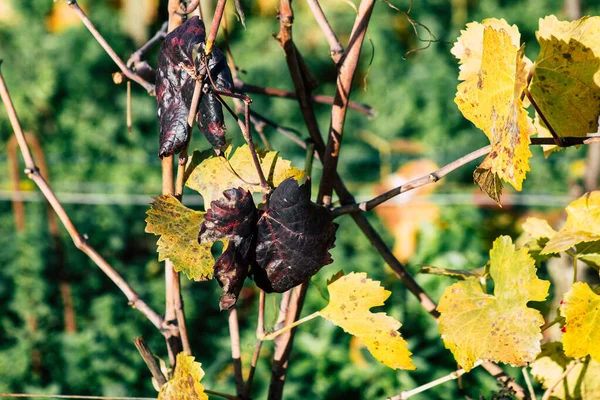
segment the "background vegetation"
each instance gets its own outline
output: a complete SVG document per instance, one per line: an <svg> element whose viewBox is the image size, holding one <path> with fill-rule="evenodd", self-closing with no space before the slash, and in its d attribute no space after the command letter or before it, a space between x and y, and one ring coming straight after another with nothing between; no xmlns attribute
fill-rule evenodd
<svg viewBox="0 0 600 400"><path fill-rule="evenodd" d="M0 58L4 59L3 71L24 127L38 137L46 154L52 184L78 229L156 310L164 307L164 276L156 255L156 236L144 233L146 204L161 191L156 104L140 87L133 86L133 130L129 134L125 123L126 87L113 85L111 75L117 68L64 3L47 0L2 0L0 7ZM10 200L12 189L8 167L1 168L0 183L0 392L18 392L134 396L156 396L147 371L131 340L141 334L161 357L165 358L163 339L143 316L130 310L123 295L60 231L60 252L51 239L45 205L25 176L19 186L27 198L25 229L17 230ZM410 16L429 28L439 41L403 57L409 51L427 45L428 32L419 28L417 37L405 14L380 1L376 7L357 76L353 99L370 104L378 113L372 120L356 112L349 112L339 170L359 198L372 195L388 174L409 161L424 159L442 165L487 143L486 137L461 116L453 101L459 68L449 49L466 22L494 16L519 26L530 58L537 53L535 34L539 18L552 13L566 19L562 0L423 0L415 3ZM349 336L325 321L314 321L299 328L285 390L286 398L383 398L456 370L456 363L442 344L435 324L391 273L348 217L343 217L333 255L335 262L315 277L304 310L308 314L327 304L315 287L324 287L325 280L336 271L364 271L394 293L385 310L403 323L402 334L408 341L418 371L395 372L377 362ZM587 150L570 149L544 160L541 148L533 148L532 168L521 195L512 195L502 211L485 200L472 183L473 164L459 170L438 184L433 195L405 200L384 213L368 215L378 228L408 226L399 238L392 228L386 238L391 244L418 233L418 247L403 252L413 273L424 263L446 268L476 268L485 264L492 241L499 234L519 235L518 221L527 213L558 213L581 188ZM247 31L228 13L232 50L245 82L257 85L292 89L282 50L271 35L279 30L275 0L243 1L247 17ZM232 392L233 384L226 314L218 312L219 288L215 281L193 284L182 279L192 349L206 372L203 382L210 389ZM166 5L155 0L81 1L82 5L116 52L126 58L165 21ZM317 93L333 94L335 73L324 39L305 3L295 2L294 39L320 83ZM418 398L456 399L463 395L490 397L497 388L495 379L478 370L463 378L461 387L449 383ZM256 286L247 282L239 306L244 364L249 363L255 340ZM253 109L284 125L304 129L296 103L254 95ZM356 13L342 0L322 0L322 5L335 30L349 33ZM301 168L305 153L275 130L265 130L274 148ZM258 369L252 396L264 399L271 373L266 357ZM4 110L0 114L0 164L8 165L7 142L13 133ZM65 308L58 288L65 280L71 289L76 326L65 326ZM417 279L436 300L450 282L447 278L419 275ZM329 123L328 107L317 107L322 129ZM583 14L600 14L600 4L583 3ZM267 297L267 321L274 319L274 295ZM400 211L425 201L431 206L409 214ZM232 138L243 141L233 121L228 122ZM197 206L201 199L191 192L183 202ZM209 144L196 135L192 147L206 148ZM409 10L408 1L393 1L400 10ZM385 142L376 147L365 143L375 137ZM506 369L520 380L520 371ZM262 354L273 352L267 343Z"/></svg>

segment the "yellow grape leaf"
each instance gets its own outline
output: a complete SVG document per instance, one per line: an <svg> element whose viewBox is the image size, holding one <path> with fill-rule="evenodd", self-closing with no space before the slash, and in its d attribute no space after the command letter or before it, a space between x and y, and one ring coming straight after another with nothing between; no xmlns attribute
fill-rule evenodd
<svg viewBox="0 0 600 400"><path fill-rule="evenodd" d="M565 330L562 340L566 356L578 358L587 356L589 354L595 360L600 362L600 296L593 292L587 283L577 282L572 285L570 290L564 295L561 303L560 312L566 318Z"/></svg>
<svg viewBox="0 0 600 400"><path fill-rule="evenodd" d="M566 356L563 351L563 345L559 342L550 342L542 345L542 350L535 361L530 365L531 369L531 373L534 379L542 384L543 389L547 389L557 383L567 368L572 368L565 378L560 381L553 391L550 399L569 400L577 399L588 400L594 400L600 398L600 364L592 359L588 362L587 368L584 364Z"/></svg>
<svg viewBox="0 0 600 400"><path fill-rule="evenodd" d="M172 195L162 195L153 199L150 208L147 212L146 224L146 232L160 235L158 243L159 262L169 258L173 264L175 270L184 272L189 278L198 281L212 278L214 260L211 251L212 243L198 244L198 235L200 226L204 220L204 212L196 211L186 207L182 204Z"/></svg>
<svg viewBox="0 0 600 400"><path fill-rule="evenodd" d="M539 218L529 217L522 225L523 230L528 234L531 239L536 240L544 239L553 237L557 232L551 227L547 221Z"/></svg>
<svg viewBox="0 0 600 400"><path fill-rule="evenodd" d="M594 191L585 194L578 199L569 204L566 208L567 214L567 219L565 225L551 238L542 251L542 254L558 253L578 244L582 242L591 242L600 240L600 191Z"/></svg>
<svg viewBox="0 0 600 400"><path fill-rule="evenodd" d="M162 388L158 396L158 400L207 400L208 396L204 391L204 387L200 382L205 373L201 367L201 363L194 362L194 356L187 356L184 352L177 354L175 370L172 379L167 382Z"/></svg>
<svg viewBox="0 0 600 400"><path fill-rule="evenodd" d="M476 22L467 23L467 30L461 30L461 35L450 51L459 61L460 67L459 80L466 80L478 74L481 68L483 51L484 28L491 27L497 30L504 29L509 35L515 48L520 48L520 34L517 26L508 24L504 19L489 18L482 21L482 23Z"/></svg>
<svg viewBox="0 0 600 400"><path fill-rule="evenodd" d="M193 171L186 182L187 186L199 192L204 200L205 207L209 208L212 201L222 197L225 190L232 188L240 188L252 192L262 192L264 188L260 187L260 180L248 146L243 144L232 154L232 148L228 147L224 157L214 156L203 160ZM280 159L277 152L260 150L256 149L262 170L269 184L276 187L284 180L290 177L299 180L304 176L304 172L292 167L289 161Z"/></svg>
<svg viewBox="0 0 600 400"><path fill-rule="evenodd" d="M495 284L494 295L484 293L478 278L469 278L447 287L439 302L438 310L441 314L439 328L445 345L453 354L459 365L469 372L478 359L483 359L519 365L523 365L534 360L540 349L541 332L539 327L545 322L540 312L527 307L528 301L543 301L547 296L550 283L537 278L535 263L524 248L516 249L509 236L502 236L496 239L490 252L490 266L489 273Z"/></svg>
<svg viewBox="0 0 600 400"><path fill-rule="evenodd" d="M354 273L354 272L340 278L328 286L330 297L329 305L320 311L319 315L340 327L345 331L361 339L373 356L388 367L395 369L399 368L411 370L415 369L410 357L411 353L407 348L407 344L398 331L402 324L384 313L371 313L369 309L376 306L381 306L391 293L380 286L380 282L369 279L365 273Z"/></svg>
<svg viewBox="0 0 600 400"><path fill-rule="evenodd" d="M526 172L530 170L528 160L532 155L529 149L529 137L534 131L533 123L523 105L521 95L527 83L527 71L526 64L523 60L523 48L518 48L512 43L513 39L504 29L497 30L490 26L484 28L482 62L480 71L458 85L455 101L464 116L485 132L492 146L491 152L477 169L475 179L492 198L499 199L498 181L496 176L509 183L517 190L521 190Z"/></svg>
<svg viewBox="0 0 600 400"><path fill-rule="evenodd" d="M549 16L539 21L539 29L536 34L540 47L540 52L533 68L533 75L529 86L529 90L538 107L558 136L585 136L598 131L598 118L600 111L600 17L586 17L572 22L560 21L554 16ZM540 136L550 136L550 132L542 121L537 120ZM544 148L546 155L557 146L548 146Z"/></svg>

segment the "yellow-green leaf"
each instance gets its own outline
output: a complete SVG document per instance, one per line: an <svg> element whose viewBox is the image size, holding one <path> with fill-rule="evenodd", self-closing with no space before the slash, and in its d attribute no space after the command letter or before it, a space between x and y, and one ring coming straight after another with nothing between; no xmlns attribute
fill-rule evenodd
<svg viewBox="0 0 600 400"><path fill-rule="evenodd" d="M533 123L523 105L521 95L527 83L527 66L523 59L523 47L519 48L513 44L513 37L503 29L496 30L492 26L484 27L481 69L459 85L455 101L463 115L484 132L490 141L492 148L490 153L478 168L480 172L476 182L498 202L499 192L496 176L509 183L517 190L521 190L526 173L530 170L528 159L532 156L529 147L529 137L534 131Z"/></svg>
<svg viewBox="0 0 600 400"><path fill-rule="evenodd" d="M244 145L235 150L233 154L230 146L226 151L224 157L214 156L203 160L193 171L186 182L187 186L199 192L204 199L205 207L209 208L212 201L222 197L225 190L233 188L240 188L255 193L264 191L260 184L260 180L248 146ZM275 187L287 178L292 177L298 180L304 176L304 172L291 167L290 162L278 158L278 152L271 151L257 150L261 168L269 184Z"/></svg>
<svg viewBox="0 0 600 400"><path fill-rule="evenodd" d="M551 342L542 345L542 350L535 361L531 365L531 373L536 381L540 382L543 389L547 389L553 386L558 382L558 384L553 391L550 399L557 400L571 400L575 399L588 400L595 400L600 398L600 363L591 359L586 367L583 363L565 356L561 342ZM559 381L566 369L571 369L566 377Z"/></svg>
<svg viewBox="0 0 600 400"><path fill-rule="evenodd" d="M600 362L600 296L593 292L587 283L580 282L576 282L564 296L561 304L560 311L566 320L565 329L562 340L566 356L578 358L589 355L596 360Z"/></svg>
<svg viewBox="0 0 600 400"><path fill-rule="evenodd" d="M212 243L198 244L198 235L205 213L193 210L184 206L173 195L162 195L153 199L150 208L147 212L146 224L146 232L159 235L158 244L159 261L170 259L176 271L182 271L192 280L204 280L212 278L214 259L211 253Z"/></svg>
<svg viewBox="0 0 600 400"><path fill-rule="evenodd" d="M369 309L376 306L381 306L391 293L380 286L379 282L368 279L366 273L351 273L336 280L328 286L330 297L329 305L319 312L322 317L327 319L347 332L361 339L375 358L389 367L395 369L399 368L411 370L415 369L410 357L411 353L407 348L407 344L398 331L402 324L384 313L371 313Z"/></svg>
<svg viewBox="0 0 600 400"><path fill-rule="evenodd" d="M205 373L201 367L201 363L194 362L194 356L187 356L184 352L177 354L176 363L176 367L172 378L162 387L157 400L207 400L208 398L203 385L200 382Z"/></svg>
<svg viewBox="0 0 600 400"><path fill-rule="evenodd" d="M509 237L501 236L495 240L490 256L490 275L494 282L494 295L487 294L483 291L478 278L468 278L447 288L439 302L438 309L441 313L439 326L445 346L450 349L458 363L466 370L470 370L478 359L483 359L519 365L523 365L534 360L540 349L541 332L539 327L545 322L539 311L527 307L528 301L543 301L548 294L549 282L537 278L534 260L529 256L526 249L516 249Z"/></svg>
<svg viewBox="0 0 600 400"><path fill-rule="evenodd" d="M588 133L595 133L598 129L598 118L600 111L600 17L586 17L572 22L560 21L553 15L540 20L539 29L536 35L540 46L540 52L534 66L529 90L537 105L558 136L584 136ZM540 136L551 136L543 122L538 120ZM545 147L545 153L551 151L553 147Z"/></svg>
<svg viewBox="0 0 600 400"><path fill-rule="evenodd" d="M569 204L566 209L567 213L567 219L565 224L548 242L542 251L542 254L558 253L578 244L582 242L591 242L600 240L600 191L595 191L585 194L578 199Z"/></svg>

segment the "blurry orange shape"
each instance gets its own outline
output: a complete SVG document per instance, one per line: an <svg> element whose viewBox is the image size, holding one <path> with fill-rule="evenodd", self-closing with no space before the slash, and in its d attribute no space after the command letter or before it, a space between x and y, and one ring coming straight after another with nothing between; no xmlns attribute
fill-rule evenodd
<svg viewBox="0 0 600 400"><path fill-rule="evenodd" d="M149 37L149 26L156 20L159 3L158 0L128 0L122 2L122 13L123 11L122 22L123 28L135 42L139 45L143 44Z"/></svg>
<svg viewBox="0 0 600 400"><path fill-rule="evenodd" d="M362 369L366 368L369 365L363 354L362 349L366 347L362 341L356 336L352 336L349 345L349 356L352 363L356 366Z"/></svg>
<svg viewBox="0 0 600 400"><path fill-rule="evenodd" d="M382 204L375 208L376 213L380 217L387 228L393 235L395 239L394 254L401 262L407 262L416 251L417 243L417 236L420 225L424 222L433 222L438 219L440 210L438 206L426 200L424 196L433 192L435 185L426 185L402 194ZM375 189L377 195L381 194L410 181L428 174L440 168L433 161L426 159L419 159L404 164L394 173L383 179L381 183Z"/></svg>
<svg viewBox="0 0 600 400"><path fill-rule="evenodd" d="M80 20L74 12L66 3L67 2L54 2L51 13L46 19L46 25L49 32L55 33L59 33L73 26L82 24ZM87 8L80 4L80 7L87 13Z"/></svg>

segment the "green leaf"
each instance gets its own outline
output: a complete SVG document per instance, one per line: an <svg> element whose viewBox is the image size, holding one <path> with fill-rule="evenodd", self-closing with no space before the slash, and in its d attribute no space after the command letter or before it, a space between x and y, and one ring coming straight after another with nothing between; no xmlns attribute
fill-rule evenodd
<svg viewBox="0 0 600 400"><path fill-rule="evenodd" d="M159 235L158 244L159 261L170 259L176 271L182 271L191 279L198 281L212 278L214 259L211 252L212 243L198 244L198 235L200 226L204 220L204 212L196 211L186 207L182 204L172 195L162 195L153 199L150 208L147 212L146 224L146 232Z"/></svg>
<svg viewBox="0 0 600 400"><path fill-rule="evenodd" d="M224 156L212 156L202 161L193 171L190 175L186 185L200 193L204 199L205 207L209 208L212 201L222 197L225 190L233 188L241 188L252 193L258 193L264 190L260 185L260 180L248 146L244 145L235 150L233 154L231 147L226 150ZM292 167L289 161L278 158L278 152L257 149L257 153L262 170L268 182L272 187L276 187L287 178L292 177L298 180L304 176L304 172Z"/></svg>
<svg viewBox="0 0 600 400"><path fill-rule="evenodd" d="M529 90L537 105L558 136L583 136L597 131L600 105L600 17L585 17L573 22L559 21L553 15L540 20L539 30L536 35L540 46L540 52L534 66ZM537 123L540 136L551 136L544 123L538 119ZM546 151L551 151L553 146L545 147Z"/></svg>

